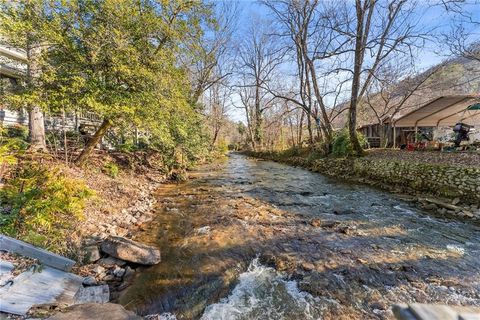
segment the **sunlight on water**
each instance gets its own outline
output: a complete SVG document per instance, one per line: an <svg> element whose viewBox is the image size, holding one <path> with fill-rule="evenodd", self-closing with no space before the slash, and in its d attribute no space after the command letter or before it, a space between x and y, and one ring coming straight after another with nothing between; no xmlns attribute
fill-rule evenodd
<svg viewBox="0 0 480 320"><path fill-rule="evenodd" d="M318 302L320 300L305 292L300 291L296 282L287 280L285 276L271 268L261 265L258 261L258 259L254 259L246 272L242 273L239 277L239 282L229 296L218 303L207 306L201 320L214 320L265 319L320 319L321 311Z"/></svg>

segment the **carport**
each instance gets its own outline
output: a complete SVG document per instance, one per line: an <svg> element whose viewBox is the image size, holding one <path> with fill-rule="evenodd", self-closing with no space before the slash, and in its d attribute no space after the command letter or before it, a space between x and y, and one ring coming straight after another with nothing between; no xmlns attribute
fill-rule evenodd
<svg viewBox="0 0 480 320"><path fill-rule="evenodd" d="M474 121L478 123L480 119L480 95L451 95L449 96L442 96L432 100L417 109L406 114L398 118L393 120L393 136L396 137L396 128L414 127L416 132L418 132L418 127L427 127L454 126L457 122ZM396 146L396 138L394 138L394 149Z"/></svg>

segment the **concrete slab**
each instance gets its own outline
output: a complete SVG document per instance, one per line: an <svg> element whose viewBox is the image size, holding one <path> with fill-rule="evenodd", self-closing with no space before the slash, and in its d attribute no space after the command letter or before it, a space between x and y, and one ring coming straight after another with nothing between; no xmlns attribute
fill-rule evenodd
<svg viewBox="0 0 480 320"><path fill-rule="evenodd" d="M18 315L25 315L30 308L35 305L40 305L49 304L53 305L66 306L74 304L76 292L82 287L82 277L46 266L38 268L40 270L33 270L22 273L13 279L13 284L0 287L0 311Z"/></svg>

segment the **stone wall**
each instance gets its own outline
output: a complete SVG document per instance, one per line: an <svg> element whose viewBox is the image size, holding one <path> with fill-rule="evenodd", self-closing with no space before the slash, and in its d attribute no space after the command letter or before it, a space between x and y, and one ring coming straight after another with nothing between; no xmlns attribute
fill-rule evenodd
<svg viewBox="0 0 480 320"><path fill-rule="evenodd" d="M480 167L462 167L458 166L408 162L369 158L324 158L313 160L301 157L283 157L276 153L257 153L252 155L301 167L330 176L358 181L381 187L386 189L409 193L420 192L452 199L459 198L462 203L480 204Z"/></svg>
<svg viewBox="0 0 480 320"><path fill-rule="evenodd" d="M445 165L406 162L402 161L381 160L358 158L353 161L353 171L356 176L363 177L377 181L394 185L403 188L407 188L448 198L460 198L462 202L471 203L476 203L480 202L480 168L470 168Z"/></svg>

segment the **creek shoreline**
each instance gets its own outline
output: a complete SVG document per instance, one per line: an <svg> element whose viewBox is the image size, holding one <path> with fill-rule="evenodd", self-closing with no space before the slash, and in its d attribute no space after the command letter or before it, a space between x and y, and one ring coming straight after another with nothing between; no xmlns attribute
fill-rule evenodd
<svg viewBox="0 0 480 320"><path fill-rule="evenodd" d="M405 201L413 203L420 209L427 211L434 216L468 222L476 225L480 225L480 200L478 200L472 195L453 194L449 196L434 186L431 186L428 193L420 187L420 184L410 183L409 179L395 176L395 179L384 175L372 174L359 173L358 166L353 158L324 158L315 160L311 160L306 157L296 156L286 157L274 152L265 152L243 151L239 153L252 158L272 161L289 165L294 167L298 167L346 182L351 182L366 185L395 194L400 198ZM395 166L399 162L382 159L377 161L383 166ZM444 170L445 166L430 163L429 168ZM480 168L471 168L472 172L476 174L480 172ZM331 161L331 165L326 165L326 161ZM369 159L370 162L375 162L376 160Z"/></svg>
<svg viewBox="0 0 480 320"><path fill-rule="evenodd" d="M189 182L178 186L160 187L161 202L158 213L150 232L144 232L137 238L144 243L160 243L164 254L162 264L138 272L134 282L119 301L129 309L145 316L167 312L176 315L177 319L199 319L205 307L227 297L232 286L238 283L238 275L244 271L253 258L258 257L262 265L270 266L298 284L299 290L311 294L324 309L322 319L393 319L391 306L396 303L412 301L423 303L450 303L478 306L480 299L474 289L475 283L461 281L472 274L477 266L470 254L470 244L461 244L463 239L450 229L459 227L440 220L429 218L408 210L409 205L402 206L396 196L384 203L377 198L365 198L362 211L350 210L348 204L338 203L324 207L315 213L303 212L303 205L292 211L284 208L277 196L281 194L301 205L311 197L319 196L328 203L330 189L320 190L315 195L303 189L294 194L288 192L293 185L300 185L303 178L310 176L309 187L325 185L325 179L300 170L257 161L243 156L232 155L232 165L224 167L224 171L213 168L201 171ZM431 228L432 224L446 237L433 233L435 240L424 238L420 228ZM260 182L259 190L252 193L255 182ZM353 189L343 187L340 182L339 187L347 192ZM375 190L365 190L366 194L376 194ZM285 179L284 172L293 179Z"/></svg>
<svg viewBox="0 0 480 320"><path fill-rule="evenodd" d="M104 302L110 302L114 309L119 293L129 286L134 276L143 266L112 257L102 251L101 246L104 241L111 236L116 236L133 240L140 231L148 229L148 225L155 217L155 207L157 203L156 191L160 185L171 182L166 175L155 168L137 166L134 170L126 165L121 167L120 175L113 177L100 170L84 170L84 168L64 166L62 162L48 157L47 161L53 165L60 166L67 176L84 181L90 189L94 191L96 195L92 200L88 202L84 210L84 218L75 227L69 240L71 252L68 256L77 262L70 272L84 278L83 287L103 287L108 286L108 290L92 299ZM14 276L25 271L39 262L25 257L0 252L3 259L12 263ZM45 305L44 307L32 308L26 316L6 315L11 319L27 319L39 315L43 318L65 311L65 306ZM123 164L109 154L98 154L92 160L93 168L102 168L102 164L109 161Z"/></svg>
<svg viewBox="0 0 480 320"><path fill-rule="evenodd" d="M202 182L185 185L168 183L165 176L149 173L136 181L131 181L132 176L126 173L120 180L109 179L109 183L119 186L125 182L135 189L131 192L114 192L116 188L104 189L101 196L109 200L102 206L117 205L106 214L100 215L94 207L87 208L87 220L83 223L87 232L83 236L82 249L95 247L99 257L74 269L75 273L94 280L95 285L108 285L110 290L110 301L134 310L148 319L160 319L160 313L173 311L183 319L197 319L206 306L226 296L237 282L238 275L245 271L252 258L258 256L262 264L272 267L287 274L289 278L298 280L301 289L315 296L320 296L327 285L336 287L336 272L344 272L341 266L344 259L356 261L363 265L367 264L365 257L348 248L323 252L316 247L328 247L325 236L340 238L355 237L362 233L361 224L342 220L343 212L338 213L339 219L323 220L289 213L270 206L268 202L257 200L248 196L229 195L222 197L222 187L205 186ZM168 245L159 243L163 261L157 266L169 270L165 275L170 275L173 269L168 261L177 267L176 257L185 259L185 253L191 252L193 261L198 257L206 260L202 262L192 278L188 266L184 274L191 284L178 287L178 283L172 282L178 293L165 295L165 300L158 300L160 304L138 309L120 301L124 292L139 290L143 285L138 280L152 272L156 267L144 267L109 257L101 253L100 243L109 236L120 236L146 243L158 243L148 240L148 234L155 234L159 230L168 230L179 223L179 229L168 237ZM368 300L373 311L379 309L386 315L390 315L388 303L376 297ZM341 310L332 304L332 313L361 318L361 314L353 309ZM347 276L359 282L365 281L362 275L377 271L369 267ZM426 205L419 201L419 197L415 192L415 196L397 196L421 207ZM341 294L336 298L339 302L351 304L346 295ZM371 251L379 250L381 244L369 244L366 248ZM342 180L368 184L360 180L351 180L347 177L332 176ZM186 219L185 212L199 212L199 217L190 216ZM168 257L168 250L179 251L178 256ZM210 265L209 255L215 256L216 266ZM232 243L232 248L224 248L224 241ZM219 211L212 215L212 202ZM92 187L94 182L98 175L89 178ZM128 207L119 199L128 198ZM171 301L182 302L179 306L172 305ZM311 245L316 248L312 255ZM272 225L272 216L277 223ZM209 299L203 299L208 292ZM335 260L331 255L339 255ZM178 299L184 296L189 300ZM372 183L373 187L382 187ZM415 277L414 272L408 277ZM394 189L387 191L400 192Z"/></svg>

